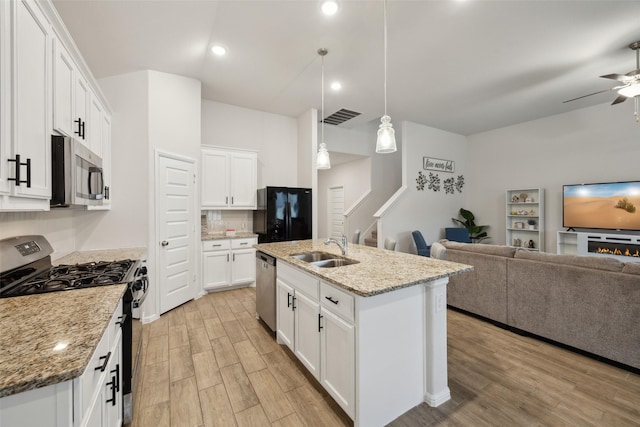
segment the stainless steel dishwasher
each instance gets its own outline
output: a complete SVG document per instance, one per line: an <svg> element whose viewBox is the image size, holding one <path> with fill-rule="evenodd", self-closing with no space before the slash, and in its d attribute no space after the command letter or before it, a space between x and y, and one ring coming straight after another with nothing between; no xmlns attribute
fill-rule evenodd
<svg viewBox="0 0 640 427"><path fill-rule="evenodd" d="M257 316L263 320L272 331L276 332L276 259L271 256L257 250L256 255L256 310Z"/></svg>

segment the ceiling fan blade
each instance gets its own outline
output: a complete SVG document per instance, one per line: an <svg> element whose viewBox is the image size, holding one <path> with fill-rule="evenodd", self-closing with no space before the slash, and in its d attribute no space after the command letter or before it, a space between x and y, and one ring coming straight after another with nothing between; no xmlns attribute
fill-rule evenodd
<svg viewBox="0 0 640 427"><path fill-rule="evenodd" d="M609 75L604 75L599 77L604 78L616 80L623 82L628 82L634 80L634 78L630 76L626 75L614 74L607 74Z"/></svg>
<svg viewBox="0 0 640 427"><path fill-rule="evenodd" d="M627 97L623 95L619 95L612 103L611 105L615 105L624 102L627 98Z"/></svg>
<svg viewBox="0 0 640 427"><path fill-rule="evenodd" d="M566 103L581 99L587 97L598 94L608 92L617 88L611 88L609 89L603 90L592 93L575 98L564 101L562 102L565 103Z"/></svg>

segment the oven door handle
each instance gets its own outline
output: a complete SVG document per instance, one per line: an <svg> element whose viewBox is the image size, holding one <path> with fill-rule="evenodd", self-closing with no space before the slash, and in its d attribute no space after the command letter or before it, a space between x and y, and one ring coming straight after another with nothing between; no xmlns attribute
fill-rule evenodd
<svg viewBox="0 0 640 427"><path fill-rule="evenodd" d="M123 315L118 317L118 319L115 323L119 325L120 325L121 330L123 328L128 316L125 312Z"/></svg>

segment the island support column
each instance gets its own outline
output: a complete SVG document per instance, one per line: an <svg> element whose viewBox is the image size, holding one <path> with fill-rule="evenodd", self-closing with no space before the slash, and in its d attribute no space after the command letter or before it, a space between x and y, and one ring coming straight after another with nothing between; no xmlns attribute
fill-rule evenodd
<svg viewBox="0 0 640 427"><path fill-rule="evenodd" d="M448 277L424 283L425 309L425 357L425 377L424 381L425 389L425 402L431 406L436 407L449 400L451 396L448 386L447 359L447 313L446 306Z"/></svg>

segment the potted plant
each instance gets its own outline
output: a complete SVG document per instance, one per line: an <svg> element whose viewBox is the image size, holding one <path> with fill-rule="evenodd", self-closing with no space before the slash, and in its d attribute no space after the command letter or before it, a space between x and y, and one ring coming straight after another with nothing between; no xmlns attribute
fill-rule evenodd
<svg viewBox="0 0 640 427"><path fill-rule="evenodd" d="M530 230L535 230L536 220L534 219L528 219L527 221Z"/></svg>
<svg viewBox="0 0 640 427"><path fill-rule="evenodd" d="M463 219L456 218L452 218L453 221L461 225L468 230L470 238L473 243L477 243L490 237L486 233L484 230L489 227L485 225L475 225L475 216L471 211L461 208L459 211L459 215Z"/></svg>

